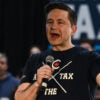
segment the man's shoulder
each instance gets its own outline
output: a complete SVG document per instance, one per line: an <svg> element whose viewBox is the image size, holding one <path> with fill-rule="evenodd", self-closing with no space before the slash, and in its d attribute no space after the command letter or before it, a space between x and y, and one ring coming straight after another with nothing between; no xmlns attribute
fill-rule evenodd
<svg viewBox="0 0 100 100"><path fill-rule="evenodd" d="M81 55L86 55L90 52L88 50L79 46L75 46L72 51L72 53L76 55L76 56Z"/></svg>
<svg viewBox="0 0 100 100"><path fill-rule="evenodd" d="M89 57L97 57L97 55L100 59L100 54L95 51L90 51L86 49L81 47L77 47L77 52L80 56L81 55Z"/></svg>
<svg viewBox="0 0 100 100"><path fill-rule="evenodd" d="M9 80L7 82L16 86L21 82L14 76L9 72L8 74L7 72L8 75L6 80Z"/></svg>
<svg viewBox="0 0 100 100"><path fill-rule="evenodd" d="M30 58L29 57L26 63L26 67L28 63L28 65L33 65L35 65L33 66L38 65L36 64L43 62L41 61L45 61L46 56L52 53L49 53L52 51L50 50L46 50L42 52L37 54L33 54Z"/></svg>

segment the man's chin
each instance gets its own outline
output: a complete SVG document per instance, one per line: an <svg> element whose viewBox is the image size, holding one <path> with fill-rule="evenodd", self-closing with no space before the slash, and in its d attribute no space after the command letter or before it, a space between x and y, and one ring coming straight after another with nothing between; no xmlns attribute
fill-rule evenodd
<svg viewBox="0 0 100 100"><path fill-rule="evenodd" d="M59 44L50 44L54 47L55 46L59 46Z"/></svg>
<svg viewBox="0 0 100 100"><path fill-rule="evenodd" d="M5 72L0 72L0 77L4 76L5 74Z"/></svg>

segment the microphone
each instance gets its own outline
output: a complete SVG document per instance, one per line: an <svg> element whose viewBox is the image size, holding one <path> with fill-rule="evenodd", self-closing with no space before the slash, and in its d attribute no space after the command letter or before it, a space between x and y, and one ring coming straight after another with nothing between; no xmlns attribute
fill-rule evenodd
<svg viewBox="0 0 100 100"><path fill-rule="evenodd" d="M52 65L53 60L54 62L54 57L50 55L48 55L45 60L46 64L50 66L51 68ZM47 85L48 79L44 78L42 83L41 86L41 90L44 91L45 89L46 87L47 89Z"/></svg>
<svg viewBox="0 0 100 100"><path fill-rule="evenodd" d="M46 61L45 59L47 65L52 66L52 62L54 61L54 57L50 55L46 57Z"/></svg>

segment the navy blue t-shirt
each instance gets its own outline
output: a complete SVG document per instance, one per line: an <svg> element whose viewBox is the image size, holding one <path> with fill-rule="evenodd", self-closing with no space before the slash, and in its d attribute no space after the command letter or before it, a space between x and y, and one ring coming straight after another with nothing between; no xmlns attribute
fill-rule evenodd
<svg viewBox="0 0 100 100"><path fill-rule="evenodd" d="M1 100L1 98L8 98L9 100L13 100L14 99L13 95L14 97L14 92L18 85L19 85L19 81L9 73L7 73L7 77L5 79L1 80L0 79L0 100Z"/></svg>
<svg viewBox="0 0 100 100"><path fill-rule="evenodd" d="M24 74L21 82L23 83L24 82L34 83L36 80L36 75L37 69L47 62L45 60L48 55L50 55L54 57L54 62L53 60L52 66L54 66L59 65L58 69L55 70L53 74L53 78L51 78L48 82L48 86L43 93L39 92L39 97L38 95L37 100L56 100L54 99L61 100L93 100L94 98L94 94L96 86L96 77L99 72L100 74L100 55L99 55L95 52L90 52L85 49L84 49L80 47L73 47L73 48L63 51L58 51L48 50L40 54L33 55L27 62L26 65ZM56 61L60 61L59 63ZM60 66L59 64L60 62Z"/></svg>

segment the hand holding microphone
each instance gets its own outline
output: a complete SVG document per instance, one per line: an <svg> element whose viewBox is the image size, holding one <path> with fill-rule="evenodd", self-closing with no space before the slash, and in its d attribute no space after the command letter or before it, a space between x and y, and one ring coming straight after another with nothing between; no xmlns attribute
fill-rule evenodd
<svg viewBox="0 0 100 100"><path fill-rule="evenodd" d="M46 79L48 80L52 75L52 73L51 69L48 65L44 65L38 69L37 72L37 82L40 84L42 84L43 80Z"/></svg>
<svg viewBox="0 0 100 100"><path fill-rule="evenodd" d="M45 63L46 61L46 64L45 64L37 70L37 80L38 84L42 85L41 86L41 90L43 90L44 92L44 90L47 86L48 79L50 79L54 70L54 69L51 68L52 63L54 60L55 59L51 56L47 56L46 59Z"/></svg>

